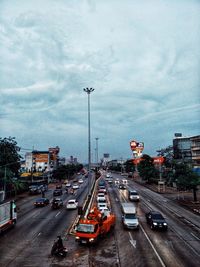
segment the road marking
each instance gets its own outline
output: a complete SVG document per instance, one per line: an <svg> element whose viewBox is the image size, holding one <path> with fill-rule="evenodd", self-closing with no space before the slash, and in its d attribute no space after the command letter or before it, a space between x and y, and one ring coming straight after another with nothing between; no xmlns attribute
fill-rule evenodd
<svg viewBox="0 0 200 267"><path fill-rule="evenodd" d="M197 236L192 233L190 234L198 240L200 240Z"/></svg>
<svg viewBox="0 0 200 267"><path fill-rule="evenodd" d="M39 236L41 235L41 231L39 234L38 232L38 236Z"/></svg>
<svg viewBox="0 0 200 267"><path fill-rule="evenodd" d="M57 217L61 212L60 211L54 216Z"/></svg>
<svg viewBox="0 0 200 267"><path fill-rule="evenodd" d="M141 224L140 223L140 228L141 228L144 234L152 248L156 255L161 264L161 266L166 267L166 266L161 258L156 250L156 249L151 241L145 231Z"/></svg>
<svg viewBox="0 0 200 267"><path fill-rule="evenodd" d="M130 237L130 240L129 240L131 244L135 249L136 247L136 240L134 240L130 232L128 232Z"/></svg>

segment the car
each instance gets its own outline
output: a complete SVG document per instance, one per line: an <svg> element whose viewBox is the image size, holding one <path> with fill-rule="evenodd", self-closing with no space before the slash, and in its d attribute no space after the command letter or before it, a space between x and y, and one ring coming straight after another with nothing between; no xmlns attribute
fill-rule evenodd
<svg viewBox="0 0 200 267"><path fill-rule="evenodd" d="M36 185L32 185L30 186L29 187L29 194L34 195L32 194L37 194L41 193L41 189Z"/></svg>
<svg viewBox="0 0 200 267"><path fill-rule="evenodd" d="M51 203L52 210L53 209L61 208L63 205L63 200L60 198L54 198Z"/></svg>
<svg viewBox="0 0 200 267"><path fill-rule="evenodd" d="M145 215L147 223L149 224L152 230L157 229L163 230L167 230L168 226L168 225L165 219L161 213L157 211L151 211L145 214Z"/></svg>
<svg viewBox="0 0 200 267"><path fill-rule="evenodd" d="M66 183L65 187L67 188L71 187L71 183L67 182L69 183Z"/></svg>
<svg viewBox="0 0 200 267"><path fill-rule="evenodd" d="M55 189L53 193L53 196L58 196L62 195L62 189Z"/></svg>
<svg viewBox="0 0 200 267"><path fill-rule="evenodd" d="M101 211L101 212L105 210L109 210L106 203L98 203L97 206L99 211Z"/></svg>
<svg viewBox="0 0 200 267"><path fill-rule="evenodd" d="M71 187L74 189L78 189L79 187L79 185L77 184L75 184Z"/></svg>
<svg viewBox="0 0 200 267"><path fill-rule="evenodd" d="M118 188L124 190L126 189L126 186L123 184L119 184Z"/></svg>
<svg viewBox="0 0 200 267"><path fill-rule="evenodd" d="M130 201L139 201L140 199L140 197L137 191L135 190L130 189L128 192L128 196Z"/></svg>
<svg viewBox="0 0 200 267"><path fill-rule="evenodd" d="M119 185L120 183L119 179L116 179L115 181L115 185Z"/></svg>
<svg viewBox="0 0 200 267"><path fill-rule="evenodd" d="M105 188L100 188L98 191L98 193L102 193L107 194L107 192Z"/></svg>
<svg viewBox="0 0 200 267"><path fill-rule="evenodd" d="M84 182L83 179L79 179L78 182L80 184L82 184Z"/></svg>
<svg viewBox="0 0 200 267"><path fill-rule="evenodd" d="M78 205L78 201L75 199L72 199L68 200L66 207L66 209L77 209Z"/></svg>
<svg viewBox="0 0 200 267"><path fill-rule="evenodd" d="M57 186L56 184L56 189L62 189L62 184L58 184Z"/></svg>
<svg viewBox="0 0 200 267"><path fill-rule="evenodd" d="M106 202L106 200L105 196L97 196L97 202Z"/></svg>
<svg viewBox="0 0 200 267"><path fill-rule="evenodd" d="M40 198L36 199L34 203L35 207L43 207L49 204L49 199L45 198Z"/></svg>
<svg viewBox="0 0 200 267"><path fill-rule="evenodd" d="M105 193L103 192L101 192L97 194L97 198L100 197L105 197Z"/></svg>

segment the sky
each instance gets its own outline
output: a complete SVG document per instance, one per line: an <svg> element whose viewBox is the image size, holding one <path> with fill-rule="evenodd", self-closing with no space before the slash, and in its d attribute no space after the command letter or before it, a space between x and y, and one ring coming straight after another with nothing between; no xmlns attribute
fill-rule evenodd
<svg viewBox="0 0 200 267"><path fill-rule="evenodd" d="M103 153L109 153L111 159L127 159L132 157L130 146L130 140L144 142L144 153L153 156L157 155L156 150L172 145L174 133L181 133L185 136L200 135L200 0L192 0L75 0L0 0L0 137L15 137L18 144L21 148L21 153L34 149L39 150L46 150L50 147L60 146L60 156L68 157L72 155L78 158L78 162L87 162L88 156L88 96L82 88L95 88L90 97L91 158L95 162L96 139L98 136L98 157L102 159Z"/></svg>

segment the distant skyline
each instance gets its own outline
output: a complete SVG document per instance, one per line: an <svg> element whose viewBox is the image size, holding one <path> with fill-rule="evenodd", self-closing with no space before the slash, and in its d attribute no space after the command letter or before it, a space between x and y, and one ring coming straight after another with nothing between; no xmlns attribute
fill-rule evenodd
<svg viewBox="0 0 200 267"><path fill-rule="evenodd" d="M85 0L81 1L75 0L68 1L62 0L1 0L0 5L0 133L1 138L12 136L16 138L18 145L24 149L48 150L49 147L60 146L60 155L68 158L72 155L82 162L87 162L88 154L87 96L82 88L91 87L95 89L91 96L91 145L92 159L95 158L96 137L98 137L98 150L99 160L105 152L110 154L111 159L129 159L132 155L129 143L133 139L144 143L144 153L155 156L158 149L171 145L174 133L179 132L186 136L200 135L200 0L175 0L171 1L161 0L109 0Z"/></svg>

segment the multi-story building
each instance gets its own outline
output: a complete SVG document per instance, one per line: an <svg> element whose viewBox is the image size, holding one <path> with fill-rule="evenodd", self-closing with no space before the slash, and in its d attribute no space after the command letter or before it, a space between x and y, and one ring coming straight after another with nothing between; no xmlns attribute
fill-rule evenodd
<svg viewBox="0 0 200 267"><path fill-rule="evenodd" d="M31 152L27 152L25 156L25 168L26 172L32 172L30 171L39 172L49 171L56 168L58 164L59 155L58 157L59 151L59 147L55 147L57 148L49 148L49 150L47 151L40 151L34 150Z"/></svg>
<svg viewBox="0 0 200 267"><path fill-rule="evenodd" d="M173 139L173 145L174 155L174 159L178 161L179 162L191 163L192 162L191 145L191 137L186 137L178 136L180 137L175 137L175 139Z"/></svg>
<svg viewBox="0 0 200 267"><path fill-rule="evenodd" d="M174 140L173 138L173 143L174 159L178 161L176 162L181 162L188 163L192 168L198 172L200 172L200 135L187 137L183 137L179 135L180 136L175 136Z"/></svg>
<svg viewBox="0 0 200 267"><path fill-rule="evenodd" d="M192 137L191 138L191 149L192 159L193 167L196 172L200 173L200 135Z"/></svg>

